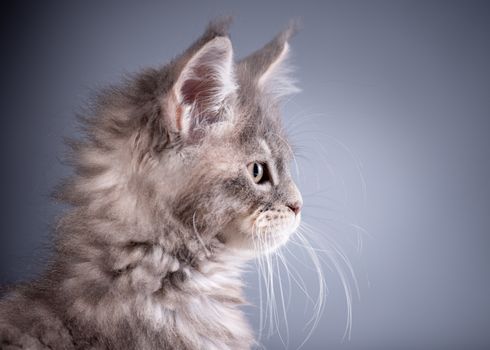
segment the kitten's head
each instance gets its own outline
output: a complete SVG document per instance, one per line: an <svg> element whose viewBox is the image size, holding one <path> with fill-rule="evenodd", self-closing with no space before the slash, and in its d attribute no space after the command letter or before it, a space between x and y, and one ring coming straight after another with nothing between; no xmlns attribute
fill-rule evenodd
<svg viewBox="0 0 490 350"><path fill-rule="evenodd" d="M96 200L113 203L102 208L110 208L111 213L136 222L153 232L156 225L178 224L182 230L204 242L212 237L217 237L227 245L242 251L255 253L270 251L283 244L299 225L302 202L301 196L291 177L289 167L293 155L281 125L278 104L281 96L294 92L295 88L286 76L287 70L285 63L289 48L288 41L294 30L291 26L261 49L241 61L235 62L231 42L226 33L227 25L226 20L212 23L202 37L183 54L161 69L149 70L138 76L122 89L112 90L100 99L97 114L102 115L92 129L92 146L83 148L84 164L93 168L105 158L111 163L90 180L81 181L77 186L85 186L85 195L99 186L107 191ZM182 239L189 239L183 232Z"/></svg>

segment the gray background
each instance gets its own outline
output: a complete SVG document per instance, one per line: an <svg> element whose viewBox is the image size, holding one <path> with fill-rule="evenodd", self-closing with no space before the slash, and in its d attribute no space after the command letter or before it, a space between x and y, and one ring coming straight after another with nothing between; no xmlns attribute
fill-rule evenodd
<svg viewBox="0 0 490 350"><path fill-rule="evenodd" d="M238 58L266 43L291 18L302 17L303 29L291 43L296 74L303 92L284 105L285 118L300 152L298 182L305 196L304 218L321 238L335 239L350 259L358 279L361 298L354 298L352 339L342 340L346 317L346 306L337 272L326 269L329 288L326 311L304 349L490 349L490 231L490 67L490 4L483 1L419 1L231 2L183 1L173 2L43 1L2 6L1 125L1 209L0 284L32 278L39 270L51 224L61 208L48 200L51 189L70 170L60 163L64 150L61 137L76 134L75 115L92 88L118 80L122 73L165 62L188 46L202 31L207 21L219 14L235 14L232 37ZM294 286L287 315L289 322L289 348L295 349L307 335L303 328L311 308ZM293 259L311 292L315 293L315 274ZM253 269L247 276L249 298L257 303L257 277ZM284 349L277 335L263 341L267 349ZM252 307L246 310L257 329L258 309ZM357 250L357 234L363 238L363 249Z"/></svg>

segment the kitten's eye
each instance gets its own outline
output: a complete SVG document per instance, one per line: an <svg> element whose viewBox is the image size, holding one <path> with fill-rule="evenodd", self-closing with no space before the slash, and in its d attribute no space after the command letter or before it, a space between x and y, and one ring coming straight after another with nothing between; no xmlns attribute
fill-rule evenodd
<svg viewBox="0 0 490 350"><path fill-rule="evenodd" d="M252 162L254 163L250 163L247 167L249 172L252 177L253 181L258 184L261 184L266 182L269 181L269 177L267 167L265 164L263 164L256 162Z"/></svg>

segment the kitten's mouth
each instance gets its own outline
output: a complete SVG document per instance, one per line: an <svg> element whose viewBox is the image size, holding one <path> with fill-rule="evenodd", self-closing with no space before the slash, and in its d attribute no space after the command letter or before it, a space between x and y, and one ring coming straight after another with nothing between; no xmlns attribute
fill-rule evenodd
<svg viewBox="0 0 490 350"><path fill-rule="evenodd" d="M262 254L272 252L286 243L299 226L301 219L300 213L296 214L287 208L283 209L271 209L266 211L260 210L255 210L252 214L237 220L227 228L224 232L219 235L218 239L229 247L237 249L252 257Z"/></svg>
<svg viewBox="0 0 490 350"><path fill-rule="evenodd" d="M259 251L264 250L268 251L276 249L285 244L298 227L299 225L299 219L292 218L287 222L277 224L273 224L267 229L262 231L254 232L255 238L259 243L257 247Z"/></svg>
<svg viewBox="0 0 490 350"><path fill-rule="evenodd" d="M250 229L254 250L258 253L268 252L273 251L286 243L299 226L301 218L300 213L296 214L287 209L272 209L264 212L258 211L252 218L253 222Z"/></svg>

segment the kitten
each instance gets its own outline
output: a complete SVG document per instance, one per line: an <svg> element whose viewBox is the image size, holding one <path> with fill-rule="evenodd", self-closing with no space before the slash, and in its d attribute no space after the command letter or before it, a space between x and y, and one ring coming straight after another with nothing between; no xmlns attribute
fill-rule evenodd
<svg viewBox="0 0 490 350"><path fill-rule="evenodd" d="M295 29L291 26L262 48L235 64L230 40L227 35L229 20L222 19L211 23L203 35L180 56L159 69L148 69L126 81L123 85L102 91L96 100L90 115L83 119L86 134L84 140L71 143L73 149L74 175L59 188L56 196L72 206L56 227L55 255L47 271L39 280L13 288L0 302L0 344L3 349L249 349L255 344L252 332L240 309L243 302L240 272L247 260L273 250L286 242L300 223L301 196L291 178L288 167L292 154L281 126L278 105L281 96L295 91L284 63L289 50L288 41Z"/></svg>

